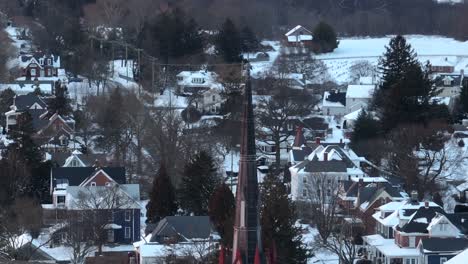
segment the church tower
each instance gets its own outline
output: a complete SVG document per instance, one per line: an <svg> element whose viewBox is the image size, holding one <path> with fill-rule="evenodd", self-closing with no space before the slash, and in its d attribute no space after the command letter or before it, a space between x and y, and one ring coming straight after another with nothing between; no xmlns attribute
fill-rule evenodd
<svg viewBox="0 0 468 264"><path fill-rule="evenodd" d="M264 263L261 241L261 232L259 216L259 192L257 176L255 135L255 129L252 99L252 91L250 78L250 74L248 73L244 94L243 107L240 158L240 163L236 193L236 210L234 226L234 235L232 257L232 264L257 264Z"/></svg>

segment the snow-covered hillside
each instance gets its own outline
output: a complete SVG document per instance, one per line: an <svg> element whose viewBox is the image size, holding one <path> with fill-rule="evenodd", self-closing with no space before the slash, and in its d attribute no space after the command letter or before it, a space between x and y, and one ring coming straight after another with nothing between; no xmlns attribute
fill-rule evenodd
<svg viewBox="0 0 468 264"><path fill-rule="evenodd" d="M339 46L334 52L326 54L319 55L315 58L322 60L327 66L330 74L337 83L347 83L350 79L350 67L359 62L367 61L374 65L377 65L378 59L385 51L385 47L390 42L391 36L378 38L349 38L341 39ZM441 61L447 61L455 67L455 71L465 70L468 69L468 42L462 42L449 38L438 36L409 35L405 37L418 55L419 61L424 62L429 60L432 64L436 64Z"/></svg>

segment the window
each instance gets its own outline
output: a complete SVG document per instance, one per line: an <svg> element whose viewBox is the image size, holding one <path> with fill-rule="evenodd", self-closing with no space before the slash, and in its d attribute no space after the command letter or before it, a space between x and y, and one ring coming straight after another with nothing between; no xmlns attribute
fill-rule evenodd
<svg viewBox="0 0 468 264"><path fill-rule="evenodd" d="M447 258L446 257L442 257L441 259L440 257L440 264L442 264L446 262L447 262Z"/></svg>
<svg viewBox="0 0 468 264"><path fill-rule="evenodd" d="M32 68L34 69L30 69L30 72L31 76L36 76L36 69Z"/></svg>
<svg viewBox="0 0 468 264"><path fill-rule="evenodd" d="M96 186L96 182L91 182L91 186Z"/></svg>
<svg viewBox="0 0 468 264"><path fill-rule="evenodd" d="M329 188L327 191L327 196L331 196L331 190Z"/></svg>
<svg viewBox="0 0 468 264"><path fill-rule="evenodd" d="M127 210L126 212L125 210L125 221L131 221L131 211Z"/></svg>
<svg viewBox="0 0 468 264"><path fill-rule="evenodd" d="M131 228L129 227L125 227L125 238L127 239L131 238Z"/></svg>
<svg viewBox="0 0 468 264"><path fill-rule="evenodd" d="M49 65L52 65L52 60L49 58L47 61L48 66Z"/></svg>
<svg viewBox="0 0 468 264"><path fill-rule="evenodd" d="M307 183L307 177L304 176L303 179L303 183Z"/></svg>
<svg viewBox="0 0 468 264"><path fill-rule="evenodd" d="M417 264L417 259L411 259L411 264Z"/></svg>
<svg viewBox="0 0 468 264"><path fill-rule="evenodd" d="M215 102L216 100L216 96L214 94L212 97L212 101Z"/></svg>
<svg viewBox="0 0 468 264"><path fill-rule="evenodd" d="M444 85L446 86L450 86L451 84L451 80L448 78L447 77L444 81Z"/></svg>
<svg viewBox="0 0 468 264"><path fill-rule="evenodd" d="M439 226L440 230L441 231L447 231L448 227L447 229L448 223L442 221L441 223L440 221L440 228Z"/></svg>
<svg viewBox="0 0 468 264"><path fill-rule="evenodd" d="M110 223L114 222L114 214L111 210L108 217L108 222L112 222Z"/></svg>
<svg viewBox="0 0 468 264"><path fill-rule="evenodd" d="M307 190L305 189L303 189L303 194L302 192L303 197L307 197Z"/></svg>
<svg viewBox="0 0 468 264"><path fill-rule="evenodd" d="M62 196L57 196L57 204L65 204L65 196L64 196L60 195Z"/></svg>
<svg viewBox="0 0 468 264"><path fill-rule="evenodd" d="M39 64L42 65L44 64L44 60L43 59L39 59Z"/></svg>
<svg viewBox="0 0 468 264"><path fill-rule="evenodd" d="M405 263L406 261L406 264L411 264L410 261L410 259L406 259Z"/></svg>
<svg viewBox="0 0 468 264"><path fill-rule="evenodd" d="M412 236L410 236L409 239L409 247L413 248L416 247L416 238Z"/></svg>
<svg viewBox="0 0 468 264"><path fill-rule="evenodd" d="M105 184L108 188L109 186L110 188L111 184L110 182L106 182Z"/></svg>

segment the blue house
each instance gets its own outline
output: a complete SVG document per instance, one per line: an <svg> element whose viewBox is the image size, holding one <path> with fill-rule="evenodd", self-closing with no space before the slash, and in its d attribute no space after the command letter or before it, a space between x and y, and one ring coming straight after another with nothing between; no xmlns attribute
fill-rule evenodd
<svg viewBox="0 0 468 264"><path fill-rule="evenodd" d="M430 238L423 238L419 244L419 248L421 252L422 264L439 264L443 263L457 255L468 247L468 239L464 238L460 238L454 237L448 238L432 237Z"/></svg>

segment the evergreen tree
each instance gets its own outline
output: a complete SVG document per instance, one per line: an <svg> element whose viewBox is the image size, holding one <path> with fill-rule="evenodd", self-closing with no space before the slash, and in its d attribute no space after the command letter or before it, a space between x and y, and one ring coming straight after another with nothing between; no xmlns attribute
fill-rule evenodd
<svg viewBox="0 0 468 264"><path fill-rule="evenodd" d="M9 88L4 90L0 93L0 109L1 113L5 113L12 109L9 108L13 105L13 100L15 95L16 95L12 89ZM4 114L2 114L0 118L0 120L1 124L5 124L5 118L6 118Z"/></svg>
<svg viewBox="0 0 468 264"><path fill-rule="evenodd" d="M257 38L252 30L247 26L245 26L240 33L241 41L241 48L243 52L253 52L259 50L260 46L260 42Z"/></svg>
<svg viewBox="0 0 468 264"><path fill-rule="evenodd" d="M297 219L294 204L288 196L286 188L278 176L270 174L265 177L261 190L261 219L263 244L266 249L277 251L277 263L306 263L309 253L306 247L302 242L301 229L295 225Z"/></svg>
<svg viewBox="0 0 468 264"><path fill-rule="evenodd" d="M219 182L213 158L205 151L202 151L195 155L184 168L184 173L181 184L179 191L178 189L180 207L186 211L186 213L192 213L196 215L206 215L208 212L208 206L210 198Z"/></svg>
<svg viewBox="0 0 468 264"><path fill-rule="evenodd" d="M460 105L460 112L464 115L462 116L467 116L468 114L468 82L464 82L458 101Z"/></svg>
<svg viewBox="0 0 468 264"><path fill-rule="evenodd" d="M416 55L410 44L406 42L406 40L403 36L399 35L390 40L389 44L386 48L384 55L380 58L378 67L382 74L382 83L380 87L381 90L389 90L394 84L398 82L403 75L407 72L409 67L415 66L419 64L417 60Z"/></svg>
<svg viewBox="0 0 468 264"><path fill-rule="evenodd" d="M242 46L240 34L234 23L228 17L225 21L221 27L217 36L215 44L217 53L223 58L225 62L231 63L236 62L240 62L242 58L241 53L241 46Z"/></svg>
<svg viewBox="0 0 468 264"><path fill-rule="evenodd" d="M416 55L403 36L396 36L390 40L390 43L379 63L379 68L383 75L381 84L374 94L374 106L379 116L383 131L387 132L401 124L414 122L419 123L424 123L433 118L429 115L433 113L434 108L440 108L435 104L431 104L431 99L439 93L434 86L429 77L429 64L423 69L416 59Z"/></svg>
<svg viewBox="0 0 468 264"><path fill-rule="evenodd" d="M339 41L337 40L337 36L333 28L328 24L324 22L320 22L315 28L313 32L314 42L316 44L315 51L317 53L324 53L331 52L337 48L339 44Z"/></svg>
<svg viewBox="0 0 468 264"><path fill-rule="evenodd" d="M33 127L32 118L29 112L25 112L17 117L17 125L9 133L9 138L14 141L9 145L7 150L8 152L15 151L19 156L28 166L33 167L40 163L42 158L41 153L38 147L34 141L32 136L35 132Z"/></svg>
<svg viewBox="0 0 468 264"><path fill-rule="evenodd" d="M52 114L57 113L61 115L62 116L68 116L72 111L70 104L70 101L68 95L68 90L66 86L62 85L60 81L58 81L55 85L55 95L50 101L48 105L49 105L49 110Z"/></svg>
<svg viewBox="0 0 468 264"><path fill-rule="evenodd" d="M380 128L378 121L374 119L372 115L364 109L362 109L355 123L353 128L353 132L351 136L351 142L354 143L359 143L357 142L368 140L368 139L378 137Z"/></svg>
<svg viewBox="0 0 468 264"><path fill-rule="evenodd" d="M210 199L209 204L209 213L210 217L222 239L223 245L230 247L232 246L233 234L233 230L235 210L235 200L234 196L232 192L227 185L223 183L223 184L217 187Z"/></svg>
<svg viewBox="0 0 468 264"><path fill-rule="evenodd" d="M157 223L161 219L167 216L174 215L177 211L176 199L175 194L174 188L167 173L166 167L162 163L156 177L153 182L153 186L150 195L150 200L146 207L147 211L146 215L147 217L147 223Z"/></svg>

